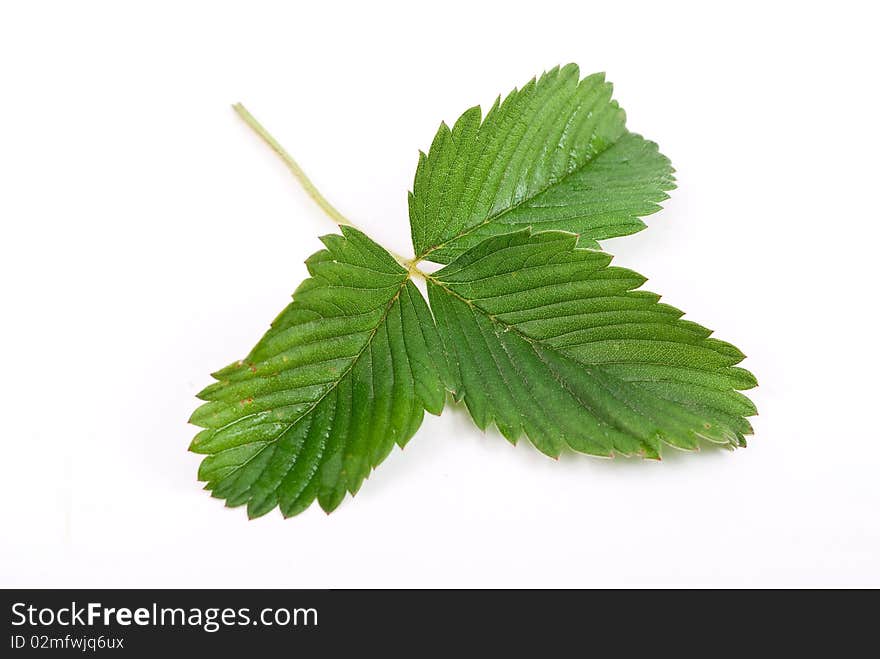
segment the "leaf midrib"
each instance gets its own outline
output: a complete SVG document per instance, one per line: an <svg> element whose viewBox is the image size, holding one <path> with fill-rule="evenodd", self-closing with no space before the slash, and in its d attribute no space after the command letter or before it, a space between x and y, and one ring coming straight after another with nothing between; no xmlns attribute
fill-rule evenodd
<svg viewBox="0 0 880 659"><path fill-rule="evenodd" d="M239 471L245 468L249 463L260 455L269 446L277 442L279 438L298 424L305 418L347 377L371 343L379 329L385 321L391 309L409 280L409 275L407 274L394 296L389 301L381 317L360 350L353 357L351 363L329 387L294 421L284 424L284 428L271 438L263 441L263 447L247 460L236 467L234 471ZM236 423L251 416L247 415L232 423Z"/></svg>
<svg viewBox="0 0 880 659"><path fill-rule="evenodd" d="M509 324L490 313L472 301L467 299L448 287L440 280L434 277L429 277L430 281L440 287L449 294L465 303L470 307L479 311L496 325L500 325L519 336L529 344L541 361L545 361L540 355L537 348L553 353L562 359L572 361L582 366L586 369L594 369L602 372L611 377L600 365L586 364L562 352L556 348L546 345L537 339L526 334L514 325ZM593 413L588 401L584 400L565 383L557 378L557 382L572 396ZM605 420L619 431L632 436L631 431L614 420L605 418ZM628 402L618 399L621 403L637 414L644 414L639 410L635 409ZM605 388L601 383L596 383ZM613 396L613 392L608 392Z"/></svg>
<svg viewBox="0 0 880 659"><path fill-rule="evenodd" d="M445 247L467 235L517 209L526 203L533 200L587 167L600 155L619 142L629 132L625 130L620 137L592 155L580 166L576 167L557 179L553 180L530 196L525 197L516 203L489 216L481 222L474 225L439 244L433 246L415 257L415 261L423 260L430 254ZM596 128L594 128L591 139L595 136Z"/></svg>
<svg viewBox="0 0 880 659"><path fill-rule="evenodd" d="M542 349L551 351L567 359L572 359L555 348L545 345L537 339L528 335L522 331L515 325L510 324L498 318L496 314L491 313L480 306L476 302L461 295L448 286L443 281L427 274L426 279L433 283L454 297L465 303L469 306L479 311L494 323L502 326L508 330L515 333L531 344L535 345L539 345ZM585 366L595 367L593 365L583 364Z"/></svg>
<svg viewBox="0 0 880 659"><path fill-rule="evenodd" d="M478 311L494 323L519 336L531 345L552 353L563 359L572 361L588 369L595 369L604 373L609 377L619 378L610 374L602 367L607 364L618 364L627 362L604 362L600 364L591 364L578 360L557 348L546 344L540 340L526 334L515 325L508 323L485 309L472 300L466 298L449 287L447 283L433 276L429 275L425 278L454 297L465 303L470 307ZM692 369L714 374L714 370L693 366ZM642 362L648 364L662 364L658 362Z"/></svg>

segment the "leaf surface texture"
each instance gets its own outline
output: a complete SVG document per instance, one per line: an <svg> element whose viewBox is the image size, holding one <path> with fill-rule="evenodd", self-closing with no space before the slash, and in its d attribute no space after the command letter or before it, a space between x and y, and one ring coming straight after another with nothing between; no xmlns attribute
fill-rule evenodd
<svg viewBox="0 0 880 659"><path fill-rule="evenodd" d="M600 73L581 79L578 67L572 64L551 70L509 94L502 103L499 98L482 120L479 106L467 110L450 129L444 122L440 127L427 154L421 152L409 204L412 239L417 258L446 264L484 239L529 226L537 230L560 229L580 234L580 246L597 246L597 240L635 233L646 225L638 218L655 212L674 185L670 161L658 151L657 145L625 130L625 113L612 98L612 87Z"/></svg>

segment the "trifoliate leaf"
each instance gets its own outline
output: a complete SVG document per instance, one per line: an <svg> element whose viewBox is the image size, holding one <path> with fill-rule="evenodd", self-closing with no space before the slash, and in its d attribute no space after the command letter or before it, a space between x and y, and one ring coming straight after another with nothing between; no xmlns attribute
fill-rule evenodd
<svg viewBox="0 0 880 659"><path fill-rule="evenodd" d="M662 442L684 449L696 449L701 439L742 447L752 428L745 417L756 414L753 403L737 391L757 384L750 372L735 366L745 357L735 346L709 337L710 331L681 317L683 312L659 302L659 295L636 289L646 280L631 270L608 266L612 258L602 251L578 248L576 234L522 230L486 240L429 277L429 299L454 372L457 398L463 399L474 421L484 430L492 421L511 442L524 433L539 450L554 457L566 446L581 452L605 456L637 454L658 458Z"/></svg>
<svg viewBox="0 0 880 659"><path fill-rule="evenodd" d="M206 402L192 415L191 422L204 428L191 443L192 451L206 455L198 474L214 496L225 499L229 507L247 504L249 517L261 516L278 505L285 516L297 515L316 499L328 513L337 507L347 491L354 495L372 469L382 461L397 443L401 448L420 426L424 410L438 415L445 405L444 366L434 323L426 303L401 266L387 252L356 229L342 227L343 234L322 237L325 247L306 261L311 275L294 293L293 300L247 357L214 374L217 381L198 394Z"/></svg>
<svg viewBox="0 0 880 659"><path fill-rule="evenodd" d="M307 260L311 277L297 288L293 300L247 357L214 374L216 382L198 394L205 402L190 419L203 429L191 443L192 451L206 455L198 472L207 489L231 506L246 505L251 518L277 507L287 516L298 514L316 500L328 513L359 486L397 444L402 447L420 426L424 412L441 413L447 389L464 403L480 429L493 424L513 443L524 434L541 452L557 457L564 448L604 456L619 454L659 458L662 444L695 450L703 439L733 448L745 445L755 407L740 391L757 385L751 373L737 366L745 356L649 292L638 290L646 279L629 270L612 266L596 241L638 231L675 185L670 164L653 143L627 131L624 117L601 73L580 79L577 65L550 70L494 104L483 120L479 106L465 112L451 130L443 123L427 155L421 154L409 203L415 259L393 255L350 226L322 239L327 247ZM234 109L282 159L307 192L337 223L349 224L277 142L240 103ZM426 279L431 309L411 281L413 275ZM432 275L416 265L423 259L447 265Z"/></svg>
<svg viewBox="0 0 880 659"><path fill-rule="evenodd" d="M659 153L655 144L625 130L625 113L612 98L612 86L598 73L580 80L576 64L553 69L495 103L482 122L480 107L469 108L450 129L442 123L427 155L421 153L409 202L412 239L417 258L446 264L486 238L529 226L536 230L559 229L580 234L580 246L598 246L595 241L637 232L646 226L638 218L655 212L674 185L669 159Z"/></svg>

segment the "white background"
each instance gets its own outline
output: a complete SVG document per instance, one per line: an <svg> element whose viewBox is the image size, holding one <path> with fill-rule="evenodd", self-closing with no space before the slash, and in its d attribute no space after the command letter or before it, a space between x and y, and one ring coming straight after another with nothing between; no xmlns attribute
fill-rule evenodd
<svg viewBox="0 0 880 659"><path fill-rule="evenodd" d="M878 227L878 21L867 3L690 3L508 2L499 3L234 3L4 2L0 14L0 187L2 313L0 585L275 586L880 586L877 273ZM761 385L753 394L760 411L748 449L687 454L667 450L662 463L600 460L572 454L550 461L522 442L515 449L493 431L482 435L459 408L429 417L405 451L397 451L330 517L316 507L286 522L276 511L254 522L202 491L195 478L199 457L185 450L196 429L185 423L210 372L246 354L306 274L302 261L320 246L316 236L335 230L274 157L235 117L229 104L241 100L269 127L341 210L392 249L409 254L406 201L419 149L427 149L438 124L567 60L609 75L632 129L656 141L676 165L679 188L641 234L605 244L618 260L650 277L646 286L743 349Z"/></svg>

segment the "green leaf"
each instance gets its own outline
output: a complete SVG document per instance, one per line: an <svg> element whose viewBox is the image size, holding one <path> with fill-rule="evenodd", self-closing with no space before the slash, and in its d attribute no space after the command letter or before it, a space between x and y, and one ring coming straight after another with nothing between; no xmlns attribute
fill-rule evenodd
<svg viewBox="0 0 880 659"><path fill-rule="evenodd" d="M542 452L557 457L564 448L602 456L631 455L659 458L663 444L693 451L705 440L732 448L745 445L755 407L741 392L757 385L754 375L738 366L744 355L649 292L638 290L646 279L629 270L612 266L597 241L644 229L640 218L656 211L674 185L673 169L654 144L626 130L625 117L601 73L581 79L576 64L552 70L496 101L483 120L479 106L467 110L450 129L442 123L428 154L421 153L409 204L415 259L393 255L350 226L322 239L326 247L306 261L311 277L298 287L291 302L247 357L213 374L217 381L198 394L205 402L190 419L201 428L189 448L205 456L198 471L208 490L231 506L245 505L252 518L278 507L286 517L300 513L315 500L329 513L351 492L352 496L396 444L403 447L420 426L425 411L441 414L447 390L465 404L476 424L484 430L492 423L513 443L524 435ZM299 165L240 103L234 110L279 155L310 196L335 222L350 224L310 181ZM416 266L423 259L446 265L432 275ZM431 308L410 279L425 277Z"/></svg>
<svg viewBox="0 0 880 659"><path fill-rule="evenodd" d="M580 80L576 64L553 69L495 103L482 122L480 107L469 108L450 129L442 123L427 155L421 153L409 200L411 230L416 257L446 264L486 238L529 226L537 230L560 229L580 234L580 246L599 246L595 241L637 232L646 225L638 218L655 212L674 185L670 161L658 152L657 145L625 130L625 113L612 98L612 86L598 73Z"/></svg>
<svg viewBox="0 0 880 659"><path fill-rule="evenodd" d="M297 515L316 499L327 513L338 507L347 491L354 495L370 472L389 454L395 444L403 447L421 424L424 410L439 415L445 402L445 363L436 357L439 338L426 302L401 267L389 253L354 228L342 227L343 234L322 237L325 247L306 261L311 275L296 291L291 302L247 357L214 374L217 381L198 394L206 402L192 415L191 422L204 428L192 442L191 451L206 454L198 474L215 496L224 499L230 507L247 504L249 517L263 515L278 505L285 516Z"/></svg>
<svg viewBox="0 0 880 659"><path fill-rule="evenodd" d="M710 331L681 317L683 312L659 302L657 294L636 290L646 279L631 270L608 266L612 258L604 252L576 247L578 237L572 233L520 231L488 239L429 277L429 299L454 372L457 399L463 399L474 421L484 430L492 421L506 438L515 442L523 432L540 451L556 457L566 445L577 451L604 456L637 454L658 458L662 442L683 449L696 449L703 439L733 447L744 446L751 427L746 417L756 413L752 402L737 391L757 384L751 373L735 366L745 357L736 347L710 337Z"/></svg>

